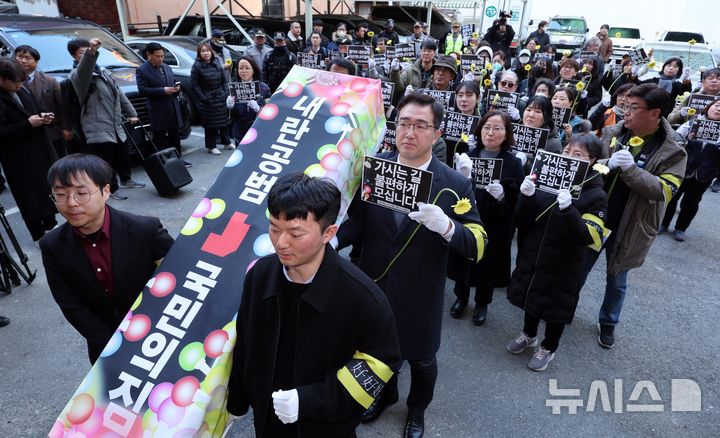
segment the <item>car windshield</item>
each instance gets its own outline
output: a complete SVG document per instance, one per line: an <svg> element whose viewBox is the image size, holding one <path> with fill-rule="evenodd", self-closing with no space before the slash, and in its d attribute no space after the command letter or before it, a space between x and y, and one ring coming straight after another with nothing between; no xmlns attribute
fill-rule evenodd
<svg viewBox="0 0 720 438"><path fill-rule="evenodd" d="M689 32L685 32L669 31L665 36L664 40L667 41L688 42L694 39L698 43L704 43L704 39L702 35L697 33Z"/></svg>
<svg viewBox="0 0 720 438"><path fill-rule="evenodd" d="M639 29L631 28L613 27L608 31L608 35L612 38L621 38L636 39L640 39L640 33Z"/></svg>
<svg viewBox="0 0 720 438"><path fill-rule="evenodd" d="M583 19L552 19L548 26L548 30L551 31L571 33L586 33L586 25Z"/></svg>
<svg viewBox="0 0 720 438"><path fill-rule="evenodd" d="M141 59L134 51L106 33L102 29L84 28L76 29L52 29L25 31L14 31L6 33L16 45L26 44L36 48L42 56L38 66L45 72L58 72L69 71L72 67L72 59L67 50L68 41L80 37L87 39L100 38L102 42L98 64L106 68L117 68L136 67L142 63Z"/></svg>
<svg viewBox="0 0 720 438"><path fill-rule="evenodd" d="M689 56L689 66L692 71L697 72L702 67L707 68L711 68L715 66L711 51L702 51L704 52L692 51L689 54L687 50L656 49L653 52L653 57L656 61L658 66L662 66L665 61L670 58L675 57L682 59L685 68L688 68L688 54Z"/></svg>

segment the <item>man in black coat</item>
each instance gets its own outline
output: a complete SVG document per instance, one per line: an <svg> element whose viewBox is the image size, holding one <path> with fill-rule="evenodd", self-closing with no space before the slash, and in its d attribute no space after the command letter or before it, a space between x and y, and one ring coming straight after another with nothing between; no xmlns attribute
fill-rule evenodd
<svg viewBox="0 0 720 438"><path fill-rule="evenodd" d="M295 64L297 61L296 55L289 50L286 44L286 35L282 32L276 32L274 36L274 41L275 45L272 51L267 54L264 59L262 73L263 71L263 82L267 83L271 92L275 91Z"/></svg>
<svg viewBox="0 0 720 438"><path fill-rule="evenodd" d="M67 222L46 235L40 242L43 263L51 292L66 318L87 341L90 361L95 362L151 276L160 260L165 256L173 241L158 219L153 217L138 216L116 210L106 205L110 192L110 181L112 170L106 162L94 155L72 154L57 161L48 171L47 180L52 188L53 200Z"/></svg>
<svg viewBox="0 0 720 438"><path fill-rule="evenodd" d="M53 113L40 113L32 95L23 85L26 76L20 64L16 60L2 59L0 63L0 160L9 186L22 217L34 241L38 241L47 230L51 230L57 223L55 219L56 210L49 198L50 188L45 179L48 170L57 157L55 150L44 128L54 122Z"/></svg>
<svg viewBox="0 0 720 438"><path fill-rule="evenodd" d="M276 253L259 260L247 274L244 281L242 301L237 318L237 341L234 349L227 408L232 415L244 415L252 405L256 437L355 437L355 430L365 409L371 405L384 385L400 367L400 352L392 310L381 290L355 266L337 254L329 244L337 230L336 220L340 205L340 191L330 182L295 173L278 178L267 196L270 218L269 235Z"/></svg>
<svg viewBox="0 0 720 438"><path fill-rule="evenodd" d="M175 82L174 74L169 66L163 63L164 55L164 49L160 44L152 42L146 45L145 52L148 60L136 69L136 75L138 90L140 94L147 97L147 105L154 142L159 149L163 149L169 146L175 148L180 156L181 154L180 135L179 131L182 124L182 116L177 97L180 90L179 83Z"/></svg>
<svg viewBox="0 0 720 438"><path fill-rule="evenodd" d="M443 300L449 250L476 261L482 258L486 243L486 234L482 226L470 181L433 156L432 145L440 135L439 127L443 117L443 107L431 97L414 92L406 95L398 105L397 137L396 142L399 153L381 154L380 157L432 172L433 177L429 204L418 204L418 210L406 215L355 199L350 219L341 226L338 234L339 248L353 244L363 244L358 266L370 277L376 280L387 296L394 311L403 358L409 362L411 370L411 386L407 401L409 410L405 428L405 437L421 437L424 431L424 412L432 399L438 371L436 357L440 342ZM398 401L397 380L393 379L378 400L364 415L363 423L378 419L384 408Z"/></svg>

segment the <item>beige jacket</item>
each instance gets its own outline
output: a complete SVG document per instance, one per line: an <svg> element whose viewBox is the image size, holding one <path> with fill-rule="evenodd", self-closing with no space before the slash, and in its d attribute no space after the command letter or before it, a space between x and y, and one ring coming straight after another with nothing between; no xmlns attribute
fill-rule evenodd
<svg viewBox="0 0 720 438"><path fill-rule="evenodd" d="M623 270L628 270L642 266L649 249L658 233L661 220L664 214L666 205L679 186L685 174L687 155L682 143L666 119L661 119L661 128L665 131L666 139L642 170L635 165L626 171L621 171L620 178L631 190L626 207L616 231L612 256L608 264L608 273L614 275ZM617 124L603 129L602 142L607 151L613 137L620 137L623 133L624 120ZM608 159L599 161L606 165Z"/></svg>

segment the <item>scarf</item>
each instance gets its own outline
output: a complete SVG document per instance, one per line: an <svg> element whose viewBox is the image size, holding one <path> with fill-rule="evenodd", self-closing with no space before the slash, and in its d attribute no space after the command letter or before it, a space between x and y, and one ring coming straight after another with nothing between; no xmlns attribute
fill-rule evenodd
<svg viewBox="0 0 720 438"><path fill-rule="evenodd" d="M673 83L675 82L675 78L670 78L666 76L662 73L659 77L658 87L659 86L669 93L671 92Z"/></svg>
<svg viewBox="0 0 720 438"><path fill-rule="evenodd" d="M617 105L616 105L612 107L613 112L619 117L622 118L624 118L624 110L622 109Z"/></svg>

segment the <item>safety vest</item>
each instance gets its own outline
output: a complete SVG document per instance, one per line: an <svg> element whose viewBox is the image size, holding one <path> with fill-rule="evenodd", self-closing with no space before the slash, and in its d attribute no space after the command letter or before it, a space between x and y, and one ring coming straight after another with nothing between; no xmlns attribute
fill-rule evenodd
<svg viewBox="0 0 720 438"><path fill-rule="evenodd" d="M452 31L446 38L446 43L445 54L448 55L451 53L462 53L463 41L463 37L461 33L458 33L457 39L453 39Z"/></svg>

